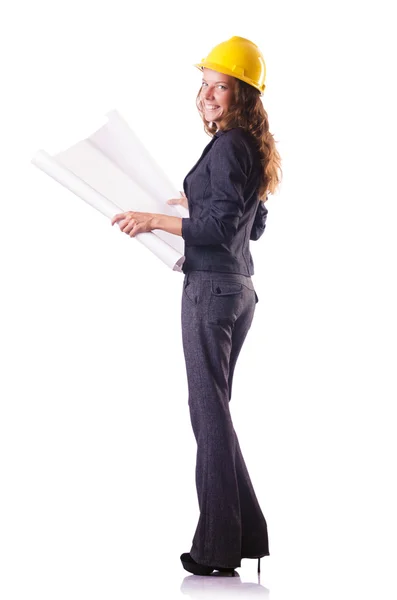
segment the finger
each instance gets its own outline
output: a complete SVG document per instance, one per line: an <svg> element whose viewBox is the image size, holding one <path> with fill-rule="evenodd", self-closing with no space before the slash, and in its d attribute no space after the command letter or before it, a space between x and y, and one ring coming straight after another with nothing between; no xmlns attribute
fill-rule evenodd
<svg viewBox="0 0 397 600"><path fill-rule="evenodd" d="M125 213L119 213L115 215L114 215L111 220L111 224L113 225L119 220L125 217Z"/></svg>
<svg viewBox="0 0 397 600"><path fill-rule="evenodd" d="M176 204L180 202L180 200L178 199L171 199L166 202L169 204Z"/></svg>
<svg viewBox="0 0 397 600"><path fill-rule="evenodd" d="M130 237L136 237L134 236L141 232L143 228L142 224L140 224L136 223L129 233Z"/></svg>
<svg viewBox="0 0 397 600"><path fill-rule="evenodd" d="M123 232L128 233L136 226L137 222L133 219L132 219L128 221L127 225L123 228Z"/></svg>
<svg viewBox="0 0 397 600"><path fill-rule="evenodd" d="M141 223L136 223L129 235L134 238L137 234L149 232L151 231L151 228L148 222L139 222Z"/></svg>
<svg viewBox="0 0 397 600"><path fill-rule="evenodd" d="M126 222L130 222L129 221L136 213L132 211L126 211L126 212L115 215L112 219L112 221L119 220L122 218L126 220Z"/></svg>
<svg viewBox="0 0 397 600"><path fill-rule="evenodd" d="M126 226L130 223L130 220L128 219L123 219L118 223L121 231L124 231Z"/></svg>

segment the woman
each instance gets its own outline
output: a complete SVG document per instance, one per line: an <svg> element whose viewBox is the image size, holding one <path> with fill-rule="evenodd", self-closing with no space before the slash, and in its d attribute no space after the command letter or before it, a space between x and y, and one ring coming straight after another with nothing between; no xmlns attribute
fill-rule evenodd
<svg viewBox="0 0 397 600"><path fill-rule="evenodd" d="M197 162L184 179L182 198L168 200L169 204L181 203L189 207L189 218L129 211L114 216L112 223L118 222L122 231L130 235L160 229L183 237L185 244L184 278L182 300L182 336L188 383L190 417L197 444L196 483L200 513L190 552L181 554L182 564L187 571L200 575L208 575L217 570L234 574L234 568L241 566L241 558L258 558L258 572L261 557L269 555L267 524L258 502L243 458L229 409L235 365L253 318L258 299L251 279L254 269L248 240L257 240L265 230L267 211L264 203L280 182L280 157L269 129L268 119L260 97L265 89L265 64L262 54L255 44L245 38L233 37L217 46L196 66L202 70L203 78L196 102L205 130L212 138Z"/></svg>

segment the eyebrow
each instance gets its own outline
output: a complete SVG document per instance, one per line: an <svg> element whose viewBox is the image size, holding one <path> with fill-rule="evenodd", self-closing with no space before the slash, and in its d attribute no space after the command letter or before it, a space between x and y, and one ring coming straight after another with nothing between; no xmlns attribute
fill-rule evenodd
<svg viewBox="0 0 397 600"><path fill-rule="evenodd" d="M215 84L222 83L226 84L227 86L228 84L228 83L224 81L218 81L216 82L215 83ZM203 78L202 80L206 82L208 82Z"/></svg>

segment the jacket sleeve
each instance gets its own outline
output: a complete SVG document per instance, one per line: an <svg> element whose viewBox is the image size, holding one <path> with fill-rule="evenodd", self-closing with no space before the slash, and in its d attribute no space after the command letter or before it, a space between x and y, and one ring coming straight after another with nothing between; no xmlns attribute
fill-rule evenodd
<svg viewBox="0 0 397 600"><path fill-rule="evenodd" d="M250 239L255 241L259 239L262 235L265 229L268 211L263 201L259 201L259 202L252 227L250 235Z"/></svg>
<svg viewBox="0 0 397 600"><path fill-rule="evenodd" d="M215 245L229 242L236 233L239 221L244 211L244 188L251 169L251 157L249 151L242 138L233 132L225 132L215 143L211 151L209 188L210 192L210 206L204 217L190 218L182 218L182 236L185 241L185 245Z"/></svg>

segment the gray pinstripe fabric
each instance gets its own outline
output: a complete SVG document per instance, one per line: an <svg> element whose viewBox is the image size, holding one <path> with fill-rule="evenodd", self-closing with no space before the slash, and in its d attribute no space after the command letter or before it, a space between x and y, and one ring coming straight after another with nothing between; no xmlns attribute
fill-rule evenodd
<svg viewBox="0 0 397 600"><path fill-rule="evenodd" d="M241 557L253 558L269 554L267 524L257 500L233 425L229 408L235 365L254 316L257 296L250 276L232 273L201 271L192 271L185 274L183 286L181 315L183 347L186 365L189 397L188 402L192 427L197 443L196 472L196 484L200 514L190 553L195 561L204 565L226 567L241 567Z"/></svg>
<svg viewBox="0 0 397 600"><path fill-rule="evenodd" d="M258 198L258 190L262 168L259 154L255 147L254 140L250 133L240 128L236 128L226 131L218 131L207 145L200 158L186 176L183 183L184 190L188 199L189 217L182 218L182 236L185 242L183 272L202 270L221 272L239 273L250 276L254 275L254 266L249 244L249 240L259 240L265 229L268 210Z"/></svg>

